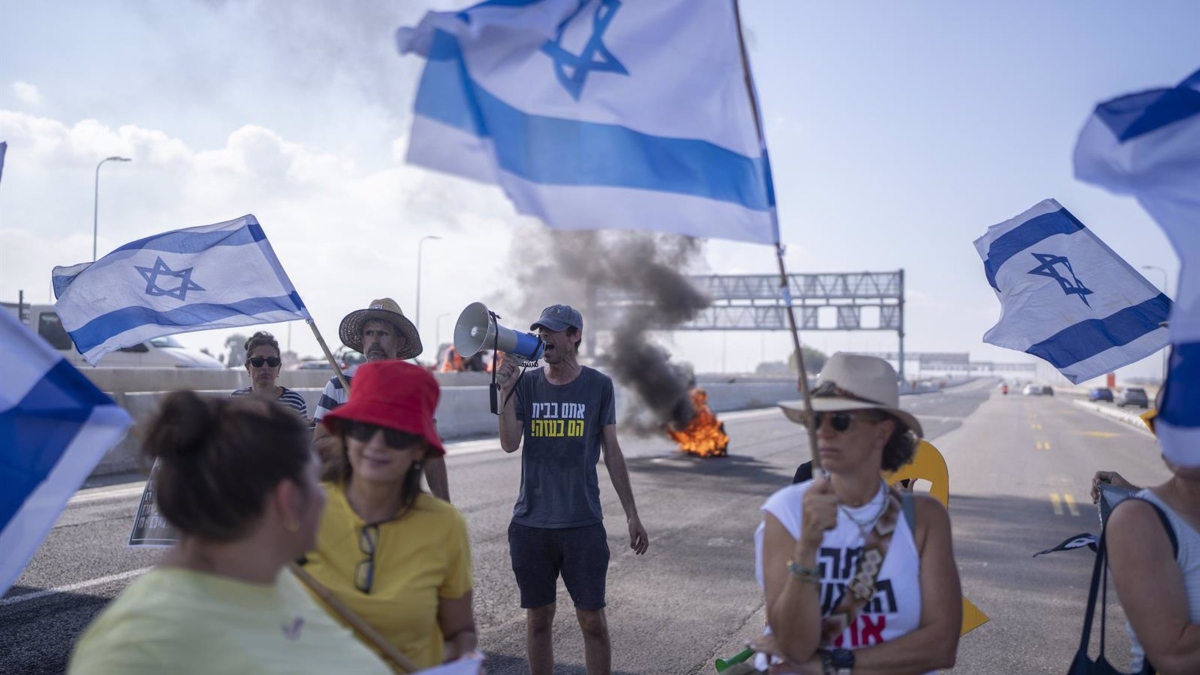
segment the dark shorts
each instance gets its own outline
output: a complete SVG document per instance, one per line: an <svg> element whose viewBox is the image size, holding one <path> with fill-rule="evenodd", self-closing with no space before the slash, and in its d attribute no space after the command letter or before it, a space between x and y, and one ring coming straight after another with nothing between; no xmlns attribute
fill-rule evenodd
<svg viewBox="0 0 1200 675"><path fill-rule="evenodd" d="M556 602L557 580L560 574L576 608L584 610L597 610L605 607L606 574L610 556L605 529L602 523L576 528L539 528L525 526L512 522L508 531L512 564L520 591L522 608L536 608Z"/></svg>

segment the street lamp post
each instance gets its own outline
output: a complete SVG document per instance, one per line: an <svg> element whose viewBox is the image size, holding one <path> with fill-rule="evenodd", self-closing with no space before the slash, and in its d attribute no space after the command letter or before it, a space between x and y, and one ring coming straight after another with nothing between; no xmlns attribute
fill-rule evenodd
<svg viewBox="0 0 1200 675"><path fill-rule="evenodd" d="M98 215L99 176L100 169L103 164L110 161L127 162L133 161L129 158L115 156L111 156L100 161L97 165L95 172L94 212L93 233L93 263L97 258Z"/></svg>
<svg viewBox="0 0 1200 675"><path fill-rule="evenodd" d="M420 324L421 284L421 276L423 245L426 240L440 240L442 237L435 235L427 235L420 239L418 245L418 258L417 269L416 292L415 315L415 324L418 334L420 333Z"/></svg>
<svg viewBox="0 0 1200 675"><path fill-rule="evenodd" d="M442 331L441 327L443 319L448 316L453 316L454 312L445 312L440 314L439 314L436 320L436 347L440 349ZM441 359L441 354L437 354L437 358Z"/></svg>
<svg viewBox="0 0 1200 675"><path fill-rule="evenodd" d="M1162 287L1163 293L1169 297L1169 276L1165 269L1161 267L1152 265L1143 265L1141 269L1152 269L1161 272L1163 277L1163 283ZM1168 368L1167 355L1170 349L1169 345L1163 348L1162 353L1162 374L1163 382L1165 383Z"/></svg>

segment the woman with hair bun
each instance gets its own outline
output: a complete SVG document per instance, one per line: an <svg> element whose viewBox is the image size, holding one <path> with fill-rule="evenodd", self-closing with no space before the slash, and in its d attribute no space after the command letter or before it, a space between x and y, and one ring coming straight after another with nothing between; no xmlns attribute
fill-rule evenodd
<svg viewBox="0 0 1200 675"><path fill-rule="evenodd" d="M302 417L308 418L306 401L299 393L277 384L282 364L279 344L271 333L258 331L245 343L246 359L244 365L250 377L251 386L233 391L230 396L238 397L251 395L280 403L297 411Z"/></svg>
<svg viewBox="0 0 1200 675"><path fill-rule="evenodd" d="M77 644L68 670L71 675L176 673L187 674L343 673L383 675L392 671L319 607L285 566L315 545L317 528L326 500L319 479L319 468L306 425L289 408L255 398L211 399L184 390L167 395L145 438L142 451L148 460L159 460L155 494L159 510L182 536L153 569L138 579L96 618Z"/></svg>

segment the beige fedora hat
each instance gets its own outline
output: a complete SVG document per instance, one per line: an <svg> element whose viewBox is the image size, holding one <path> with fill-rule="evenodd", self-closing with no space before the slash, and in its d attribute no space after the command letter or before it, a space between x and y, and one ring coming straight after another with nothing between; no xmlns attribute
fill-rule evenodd
<svg viewBox="0 0 1200 675"><path fill-rule="evenodd" d="M422 353L423 349L420 337L413 323L405 317L399 305L391 298L374 299L366 309L356 310L344 317L339 327L339 337L345 346L361 353L363 345L363 325L369 320L379 320L392 324L405 339L405 345L398 353L396 358L401 360L412 359Z"/></svg>
<svg viewBox="0 0 1200 675"><path fill-rule="evenodd" d="M890 363L880 358L856 354L836 353L827 361L818 378L817 385L810 394L813 412L834 412L867 409L878 409L890 413L918 437L924 436L920 422L912 415L899 408L899 379L897 373ZM791 421L803 425L806 421L806 414L803 400L779 402L780 408Z"/></svg>

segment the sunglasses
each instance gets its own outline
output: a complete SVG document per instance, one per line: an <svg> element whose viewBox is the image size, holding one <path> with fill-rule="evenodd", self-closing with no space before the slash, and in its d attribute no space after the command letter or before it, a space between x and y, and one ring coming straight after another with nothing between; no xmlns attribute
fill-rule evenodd
<svg viewBox="0 0 1200 675"><path fill-rule="evenodd" d="M379 538L379 525L365 525L360 532L359 541L360 551L368 557L357 564L355 571L355 585L357 589L365 594L369 594L373 584L374 558Z"/></svg>
<svg viewBox="0 0 1200 675"><path fill-rule="evenodd" d="M246 364L255 367L263 367L264 364L272 368L277 367L281 364L281 359L278 357L256 357L247 359Z"/></svg>
<svg viewBox="0 0 1200 675"><path fill-rule="evenodd" d="M831 426L835 431L840 433L846 431L851 427L856 415L850 412L837 412L833 413L815 412L812 417L814 429L820 429L823 424L825 419L828 418Z"/></svg>
<svg viewBox="0 0 1200 675"><path fill-rule="evenodd" d="M383 432L384 443L389 447L398 450L407 448L419 441L422 437L418 435L365 422L353 421L346 421L346 434L355 440L367 444L379 431Z"/></svg>

